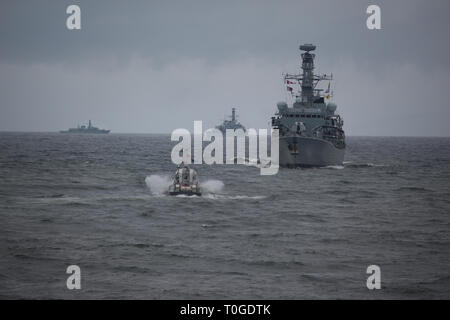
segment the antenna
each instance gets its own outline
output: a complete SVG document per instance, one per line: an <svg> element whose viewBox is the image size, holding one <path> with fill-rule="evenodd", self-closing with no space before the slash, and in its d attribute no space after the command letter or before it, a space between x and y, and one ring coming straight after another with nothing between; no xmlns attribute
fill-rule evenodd
<svg viewBox="0 0 450 320"><path fill-rule="evenodd" d="M300 45L299 49L303 51L305 51L309 53L310 51L314 51L316 48L316 46L312 44L303 44L305 45Z"/></svg>

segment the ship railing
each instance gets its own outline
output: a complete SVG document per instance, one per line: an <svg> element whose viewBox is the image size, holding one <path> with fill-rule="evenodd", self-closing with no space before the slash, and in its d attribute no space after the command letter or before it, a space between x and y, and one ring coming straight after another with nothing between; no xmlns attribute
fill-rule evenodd
<svg viewBox="0 0 450 320"><path fill-rule="evenodd" d="M338 127L323 125L324 126L319 126L313 129L312 131L313 135L317 137L321 137L323 139L331 142L337 147L344 147L345 145L345 134L343 130Z"/></svg>

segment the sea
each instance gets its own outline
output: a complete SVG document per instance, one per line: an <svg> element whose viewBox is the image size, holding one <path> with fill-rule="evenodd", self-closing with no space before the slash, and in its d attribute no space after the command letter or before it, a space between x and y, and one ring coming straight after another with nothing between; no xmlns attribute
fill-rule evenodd
<svg viewBox="0 0 450 320"><path fill-rule="evenodd" d="M97 135L73 135L53 133L0 133L0 298L7 299L450 299L450 138L390 137L348 137L344 165L320 168L280 169L277 175L261 175L259 165L197 165L202 197L170 196L166 193L176 169L171 160L172 143L169 135L121 134ZM67 268L72 265L80 267L81 289L69 290ZM379 267L381 289L368 290L367 282L372 264Z"/></svg>

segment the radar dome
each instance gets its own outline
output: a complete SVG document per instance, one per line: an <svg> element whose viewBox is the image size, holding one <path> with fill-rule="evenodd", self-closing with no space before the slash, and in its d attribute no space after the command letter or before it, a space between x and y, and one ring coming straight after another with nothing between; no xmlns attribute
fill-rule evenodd
<svg viewBox="0 0 450 320"><path fill-rule="evenodd" d="M327 111L331 113L335 112L337 108L337 105L334 103L328 103L327 107Z"/></svg>

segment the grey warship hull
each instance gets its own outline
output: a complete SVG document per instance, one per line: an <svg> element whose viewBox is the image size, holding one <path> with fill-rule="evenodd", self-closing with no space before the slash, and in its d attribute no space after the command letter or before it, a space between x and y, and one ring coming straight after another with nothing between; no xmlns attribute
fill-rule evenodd
<svg viewBox="0 0 450 320"><path fill-rule="evenodd" d="M85 130L75 128L73 129L66 130L64 131L60 131L60 133L73 134L109 134L110 132L110 130L105 130L101 129L97 130L91 130L83 129Z"/></svg>
<svg viewBox="0 0 450 320"><path fill-rule="evenodd" d="M345 152L345 148L338 148L329 141L312 137L290 136L292 137L280 137L279 142L279 163L281 167L315 167L339 165L343 164Z"/></svg>

